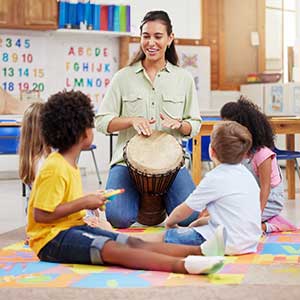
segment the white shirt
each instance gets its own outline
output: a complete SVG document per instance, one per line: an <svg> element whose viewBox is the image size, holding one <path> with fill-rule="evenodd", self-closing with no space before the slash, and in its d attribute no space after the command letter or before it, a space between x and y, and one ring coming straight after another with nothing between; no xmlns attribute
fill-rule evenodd
<svg viewBox="0 0 300 300"><path fill-rule="evenodd" d="M229 255L255 252L261 235L261 216L259 195L260 191L256 181L251 173L242 164L220 164L214 169L206 174L206 175L191 195L186 199L185 203L192 209L199 212L206 208L211 216L208 225L193 228L197 231L206 239L211 238L218 225L224 225L226 232L226 246L225 253Z"/></svg>

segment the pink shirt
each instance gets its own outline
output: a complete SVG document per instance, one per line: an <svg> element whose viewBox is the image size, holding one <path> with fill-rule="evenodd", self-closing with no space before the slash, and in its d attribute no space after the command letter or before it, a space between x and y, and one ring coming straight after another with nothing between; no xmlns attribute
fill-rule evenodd
<svg viewBox="0 0 300 300"><path fill-rule="evenodd" d="M272 150L267 147L263 147L255 153L252 159L251 163L254 171L257 176L259 177L258 171L258 167L267 159L271 157L272 159L271 179L271 187L274 187L278 185L281 181L281 177L279 172L279 168L277 162L276 155Z"/></svg>

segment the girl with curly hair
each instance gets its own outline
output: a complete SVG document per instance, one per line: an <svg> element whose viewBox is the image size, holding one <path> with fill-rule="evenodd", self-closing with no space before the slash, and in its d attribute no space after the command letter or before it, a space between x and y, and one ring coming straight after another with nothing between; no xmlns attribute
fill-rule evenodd
<svg viewBox="0 0 300 300"><path fill-rule="evenodd" d="M248 158L244 160L244 164L252 173L255 177L260 187L260 200L262 216L262 229L266 232L270 232L288 230L294 230L295 227L279 215L283 208L284 198L284 187L281 173L277 161L275 152L272 150L274 147L274 133L266 115L261 112L258 106L241 96L237 102L230 102L225 104L221 109L220 115L222 119L235 121L248 128L252 135L253 141L252 147L248 154Z"/></svg>

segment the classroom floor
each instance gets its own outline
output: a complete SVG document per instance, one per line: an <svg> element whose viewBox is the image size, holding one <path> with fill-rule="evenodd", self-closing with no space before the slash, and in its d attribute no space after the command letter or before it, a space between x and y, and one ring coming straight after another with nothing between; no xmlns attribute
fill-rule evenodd
<svg viewBox="0 0 300 300"><path fill-rule="evenodd" d="M299 280L300 266L297 265L290 269L289 265L283 265L279 274L273 265L257 265L251 267L244 284L232 284L228 285L220 284L191 285L187 286L168 286L145 288L125 288L119 289L103 288L99 289L85 288L0 288L0 299L16 299L31 300L68 299L73 300L85 298L86 300L103 299L129 299L133 300L148 299L155 299L164 300L188 298L189 300L203 298L207 300L213 300L224 299L228 300L253 299L258 299L262 300L271 299L293 300L299 299L300 287L298 283L294 282ZM0 248L7 245L14 243L23 239L25 235L25 231L24 227L25 221L23 200L21 196L21 184L19 180L4 180L0 180L1 201L0 220ZM299 179L297 176L296 196L296 200L287 200L284 207L283 215L300 228L300 198ZM83 177L83 186L85 192L93 191L98 188L97 179L95 174L89 174ZM105 183L107 174L101 174L103 183Z"/></svg>

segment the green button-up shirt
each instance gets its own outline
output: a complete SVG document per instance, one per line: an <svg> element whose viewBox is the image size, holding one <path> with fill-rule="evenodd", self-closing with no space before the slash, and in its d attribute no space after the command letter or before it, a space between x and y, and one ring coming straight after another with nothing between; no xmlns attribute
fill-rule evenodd
<svg viewBox="0 0 300 300"><path fill-rule="evenodd" d="M189 122L192 128L190 136L194 136L199 132L201 124L201 120L198 103L198 99L193 79L191 74L182 68L175 66L168 62L162 70L158 72L154 81L151 81L140 61L134 65L126 67L117 72L113 78L97 113L95 122L97 130L108 135L107 129L111 120L116 117L143 117L147 119L154 119L157 121L151 126L155 130L161 130L169 133L179 140L182 140L182 134L177 130L162 127L159 114L161 112L171 117ZM111 165L124 162L123 155L123 149L127 141L137 133L132 127L119 132L116 148L112 158Z"/></svg>

